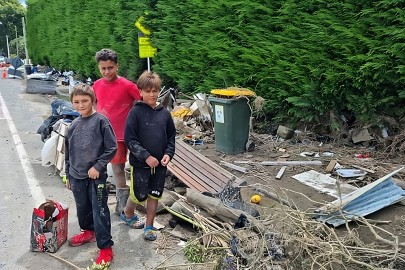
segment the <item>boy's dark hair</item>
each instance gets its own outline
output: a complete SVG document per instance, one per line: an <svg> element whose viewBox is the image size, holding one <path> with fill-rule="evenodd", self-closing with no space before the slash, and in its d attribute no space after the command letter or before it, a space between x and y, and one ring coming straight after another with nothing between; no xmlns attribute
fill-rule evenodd
<svg viewBox="0 0 405 270"><path fill-rule="evenodd" d="M70 101L72 101L74 96L83 95L91 96L90 97L93 104L95 101L95 95L93 90L91 86L83 83L78 83L80 84L75 85L70 95Z"/></svg>
<svg viewBox="0 0 405 270"><path fill-rule="evenodd" d="M96 53L95 58L96 62L98 63L101 61L106 61L110 60L114 62L114 63L118 63L118 57L116 52L110 49L109 49L103 48L105 49L102 49Z"/></svg>
<svg viewBox="0 0 405 270"><path fill-rule="evenodd" d="M161 84L161 80L158 74L155 73L150 71L144 71L137 81L137 87L141 90L145 90L154 88L158 90L159 92Z"/></svg>

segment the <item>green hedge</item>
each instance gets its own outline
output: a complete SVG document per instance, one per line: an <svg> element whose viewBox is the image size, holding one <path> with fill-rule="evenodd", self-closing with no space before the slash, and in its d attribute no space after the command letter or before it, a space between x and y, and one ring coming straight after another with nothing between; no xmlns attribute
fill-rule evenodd
<svg viewBox="0 0 405 270"><path fill-rule="evenodd" d="M98 76L93 57L95 52L102 47L111 47L119 52L122 74L134 80L146 68L145 59L138 59L137 31L133 24L139 16L145 15L145 24L152 32L151 40L159 50L152 63L152 68L161 74L167 84L178 87L181 92L208 92L214 88L239 86L251 88L267 100L265 110L277 120L333 123L342 110L350 110L363 122L377 122L380 115L389 115L399 118L404 117L405 75L405 1L373 1L359 0L337 1L231 1L224 0L210 1L199 0L181 1L170 0L160 1L111 1L91 0L74 1L68 5L61 1L28 0L28 44L31 56L37 62L46 62L60 69L72 69L86 76Z"/></svg>

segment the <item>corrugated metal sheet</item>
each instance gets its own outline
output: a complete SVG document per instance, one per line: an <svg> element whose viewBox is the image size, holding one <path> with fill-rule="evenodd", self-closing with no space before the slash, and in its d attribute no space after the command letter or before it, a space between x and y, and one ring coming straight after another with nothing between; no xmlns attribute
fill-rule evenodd
<svg viewBox="0 0 405 270"><path fill-rule="evenodd" d="M404 168L400 169L395 171L362 188L347 195L340 200L338 199L326 207L322 208L317 218L317 220L324 222L336 227L346 223L346 220L350 221L358 217L363 217L402 200L405 199L405 190L395 184L392 179L392 176ZM343 215L338 211L328 212L327 209L333 209L335 210L342 204L341 208Z"/></svg>

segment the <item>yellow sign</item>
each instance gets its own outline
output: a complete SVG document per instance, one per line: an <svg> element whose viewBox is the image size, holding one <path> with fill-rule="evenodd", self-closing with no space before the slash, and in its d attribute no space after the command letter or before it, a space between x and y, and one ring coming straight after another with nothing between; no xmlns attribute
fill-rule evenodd
<svg viewBox="0 0 405 270"><path fill-rule="evenodd" d="M142 58L150 58L154 57L157 51L157 49L151 45L149 37L140 36L138 37L139 51L139 57Z"/></svg>
<svg viewBox="0 0 405 270"><path fill-rule="evenodd" d="M142 16L135 22L135 26L140 30L142 34L146 35L150 35L151 32L140 23L143 21L144 17Z"/></svg>

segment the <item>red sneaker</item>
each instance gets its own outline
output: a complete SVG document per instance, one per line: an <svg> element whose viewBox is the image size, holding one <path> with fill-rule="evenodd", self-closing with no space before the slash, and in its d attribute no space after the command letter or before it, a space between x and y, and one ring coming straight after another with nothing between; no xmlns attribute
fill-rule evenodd
<svg viewBox="0 0 405 270"><path fill-rule="evenodd" d="M113 257L113 254L112 247L106 247L108 248L100 249L98 258L96 259L95 263L99 265L102 264L108 264L112 261Z"/></svg>
<svg viewBox="0 0 405 270"><path fill-rule="evenodd" d="M67 241L70 246L79 246L84 244L87 243L95 242L96 240L95 234L93 231L85 230L80 233L75 235Z"/></svg>

